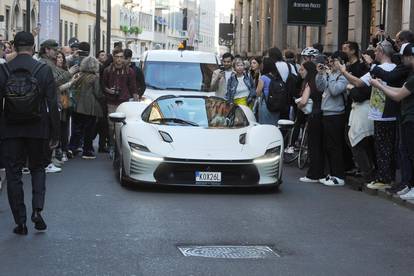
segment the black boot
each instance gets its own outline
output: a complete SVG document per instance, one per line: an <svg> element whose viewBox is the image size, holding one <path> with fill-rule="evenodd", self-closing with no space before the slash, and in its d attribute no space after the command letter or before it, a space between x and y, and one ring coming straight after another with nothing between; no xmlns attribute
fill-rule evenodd
<svg viewBox="0 0 414 276"><path fill-rule="evenodd" d="M17 234L18 235L26 235L28 234L28 230L25 224L19 224L13 229L13 233Z"/></svg>
<svg viewBox="0 0 414 276"><path fill-rule="evenodd" d="M47 226L40 213L41 212L37 210L33 212L31 218L32 221L35 225L35 229L41 231L46 230Z"/></svg>

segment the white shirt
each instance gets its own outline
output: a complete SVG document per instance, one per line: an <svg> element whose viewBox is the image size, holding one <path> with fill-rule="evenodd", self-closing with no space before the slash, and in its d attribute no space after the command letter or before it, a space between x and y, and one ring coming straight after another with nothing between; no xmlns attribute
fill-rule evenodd
<svg viewBox="0 0 414 276"><path fill-rule="evenodd" d="M287 79L289 75L289 69L287 65L289 64L284 61L279 61L275 64L276 66L278 71L283 81L286 82ZM291 73L297 76L297 74L295 68L292 64L290 64L289 65L291 68Z"/></svg>
<svg viewBox="0 0 414 276"><path fill-rule="evenodd" d="M2 64L6 63L6 60L2 58L0 58L0 64Z"/></svg>
<svg viewBox="0 0 414 276"><path fill-rule="evenodd" d="M244 82L244 76L240 77L237 77L238 81L238 87L237 85L236 93L234 97L235 99L247 97L249 96L249 90L245 83Z"/></svg>
<svg viewBox="0 0 414 276"><path fill-rule="evenodd" d="M233 71L231 70L226 70L225 72L225 76L226 84L227 84L229 79L230 79L231 76Z"/></svg>

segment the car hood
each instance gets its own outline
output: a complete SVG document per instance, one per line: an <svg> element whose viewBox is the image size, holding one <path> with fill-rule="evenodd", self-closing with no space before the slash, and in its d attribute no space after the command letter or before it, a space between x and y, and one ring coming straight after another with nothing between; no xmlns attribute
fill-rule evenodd
<svg viewBox="0 0 414 276"><path fill-rule="evenodd" d="M239 129L211 129L187 126L172 126L148 124L144 123L141 128L135 128L135 131L128 133L129 139L133 137L137 137L137 143L144 144L153 153L160 156L168 158L183 159L212 160L250 160L262 156L266 150L268 143L263 145L251 144L241 144L239 141L241 135L246 133L248 141L248 133L252 127L251 126ZM163 131L169 134L174 139L172 143L163 142L159 131ZM146 132L146 136L141 134Z"/></svg>

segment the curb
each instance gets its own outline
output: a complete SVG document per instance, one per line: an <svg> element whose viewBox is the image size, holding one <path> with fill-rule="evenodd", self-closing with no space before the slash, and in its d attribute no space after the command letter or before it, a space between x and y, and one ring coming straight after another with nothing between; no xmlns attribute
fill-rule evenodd
<svg viewBox="0 0 414 276"><path fill-rule="evenodd" d="M375 190L367 188L361 180L360 178L349 176L347 176L345 180L346 185L352 190L366 193L367 194L373 196L377 196L404 207L414 211L414 200L404 200L397 196L389 193L385 192L385 190Z"/></svg>

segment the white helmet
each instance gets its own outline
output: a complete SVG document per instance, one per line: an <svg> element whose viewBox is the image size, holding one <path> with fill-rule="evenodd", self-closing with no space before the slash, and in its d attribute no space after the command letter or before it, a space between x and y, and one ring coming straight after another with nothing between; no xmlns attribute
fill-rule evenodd
<svg viewBox="0 0 414 276"><path fill-rule="evenodd" d="M308 47L306 48L301 52L301 56L316 56L320 54L318 50L312 47Z"/></svg>

